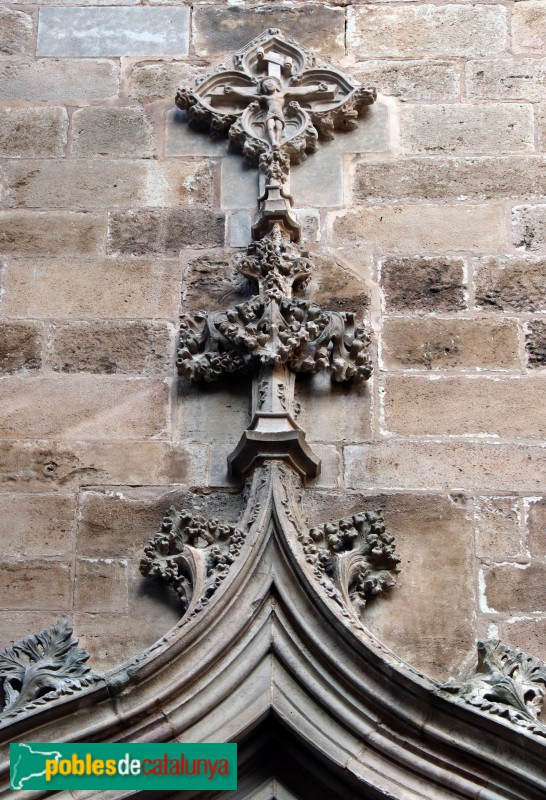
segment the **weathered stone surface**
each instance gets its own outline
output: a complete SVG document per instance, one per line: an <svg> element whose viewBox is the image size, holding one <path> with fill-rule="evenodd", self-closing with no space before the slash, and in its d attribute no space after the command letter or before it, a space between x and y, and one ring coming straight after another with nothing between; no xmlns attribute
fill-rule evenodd
<svg viewBox="0 0 546 800"><path fill-rule="evenodd" d="M386 310L392 312L444 312L457 311L466 307L466 286L464 278L464 261L459 258L441 257L437 258L387 258L380 263L380 279L385 298Z"/></svg>
<svg viewBox="0 0 546 800"><path fill-rule="evenodd" d="M252 226L252 214L248 211L235 211L229 215L229 243L230 247L246 247L250 242L252 238L251 230Z"/></svg>
<svg viewBox="0 0 546 800"><path fill-rule="evenodd" d="M197 131L190 128L188 124L188 113L177 108L172 108L165 114L165 153L166 157L179 156L214 156L221 157L226 155L228 151L228 143L226 138L213 138L205 131ZM239 157L239 164L241 167L241 161Z"/></svg>
<svg viewBox="0 0 546 800"><path fill-rule="evenodd" d="M221 160L221 193L220 204L222 208L231 209L241 209L248 208L255 212L257 208L256 198L259 194L258 172L256 168L242 162L239 154L228 154Z"/></svg>
<svg viewBox="0 0 546 800"><path fill-rule="evenodd" d="M496 562L518 559L522 560L526 559L523 548L520 526L520 518L521 512L518 499L513 497L482 497L477 500L476 519L477 540L476 547L477 557Z"/></svg>
<svg viewBox="0 0 546 800"><path fill-rule="evenodd" d="M98 214L61 211L15 211L0 211L0 253L24 256L65 256L70 254L82 256L99 254L103 251L105 235L105 221L102 215Z"/></svg>
<svg viewBox="0 0 546 800"><path fill-rule="evenodd" d="M0 156L10 158L30 158L34 157L47 158L56 157L64 155L67 140L68 116L65 108L43 107L41 108L8 108L0 109Z"/></svg>
<svg viewBox="0 0 546 800"><path fill-rule="evenodd" d="M539 150L542 152L546 152L546 103L540 103L535 106L535 110L537 122Z"/></svg>
<svg viewBox="0 0 546 800"><path fill-rule="evenodd" d="M0 514L2 521L2 546L4 558L18 557L33 558L40 556L51 556L70 555L74 552L76 515L76 497L72 495L51 495L5 494L0 496Z"/></svg>
<svg viewBox="0 0 546 800"><path fill-rule="evenodd" d="M504 623L499 626L500 633L502 640L512 645L520 648L543 661L546 661L546 618L524 619L517 617Z"/></svg>
<svg viewBox="0 0 546 800"><path fill-rule="evenodd" d="M382 94L398 97L403 101L425 100L430 101L439 101L458 100L460 93L460 71L458 65L450 61L388 60L366 61L357 65L351 71L352 75L363 85L377 86Z"/></svg>
<svg viewBox="0 0 546 800"><path fill-rule="evenodd" d="M546 45L546 8L542 0L523 0L514 4L512 15L512 36L513 44L515 52L534 51L542 54Z"/></svg>
<svg viewBox="0 0 546 800"><path fill-rule="evenodd" d="M311 207L334 207L343 205L343 164L340 157L336 157L326 148L321 148L320 150L301 164L294 167L291 172L291 191L299 204Z"/></svg>
<svg viewBox="0 0 546 800"><path fill-rule="evenodd" d="M128 608L127 566L124 562L95 558L91 560L76 559L74 606L76 610L88 612L105 612L116 614L126 612Z"/></svg>
<svg viewBox="0 0 546 800"><path fill-rule="evenodd" d="M296 399L300 402L302 407L298 422L305 432L309 442L330 442L349 443L369 440L371 436L371 388L367 384L351 386L349 390L345 385L332 383L329 375L324 372L299 381L296 386Z"/></svg>
<svg viewBox="0 0 546 800"><path fill-rule="evenodd" d="M196 247L206 247L223 245L224 239L225 218L223 214L199 210L166 209L160 211L146 210L138 211L114 212L110 214L108 252L114 255L137 255L151 254L172 257L178 256L182 248L191 246Z"/></svg>
<svg viewBox="0 0 546 800"><path fill-rule="evenodd" d="M180 486L167 488L155 486L135 487L122 486L102 490L93 488L83 492L81 498L81 510L77 536L77 556L92 558L112 558L137 560L149 538L158 530L165 512L173 505L179 508L190 508L207 517L216 517L232 524L236 522L241 509L241 496L219 492L198 494Z"/></svg>
<svg viewBox="0 0 546 800"><path fill-rule="evenodd" d="M118 56L187 55L189 40L189 8L185 6L178 8L160 8L146 7L124 8L41 8L37 47L37 56Z"/></svg>
<svg viewBox="0 0 546 800"><path fill-rule="evenodd" d="M74 112L72 123L73 131L72 154L81 157L97 156L138 157L150 157L154 154L153 131L151 123L145 111L141 108L130 107L120 108L87 107Z"/></svg>
<svg viewBox="0 0 546 800"><path fill-rule="evenodd" d="M313 271L306 295L322 308L334 311L354 311L360 321L364 317L364 313L370 303L371 283L371 266L369 258L362 258L354 265L347 253L332 252L323 255L313 252L313 260L316 267Z"/></svg>
<svg viewBox="0 0 546 800"><path fill-rule="evenodd" d="M414 205L356 208L346 212L334 214L332 239L335 246L353 247L357 245L374 247L379 250L405 253L442 252L446 250L497 251L505 248L504 209L500 203L491 203L487 205L420 205L418 215Z"/></svg>
<svg viewBox="0 0 546 800"><path fill-rule="evenodd" d="M197 65L179 61L147 63L136 64L132 69L129 80L129 97L144 103L160 100L174 99L178 86L191 84L195 78L202 75L204 67L209 65L204 61Z"/></svg>
<svg viewBox="0 0 546 800"><path fill-rule="evenodd" d="M536 319L529 322L527 326L525 341L528 365L533 368L537 368L546 366L546 320L540 319Z"/></svg>
<svg viewBox="0 0 546 800"><path fill-rule="evenodd" d="M5 609L23 609L34 610L38 608L64 612L72 606L72 579L70 567L68 563L53 560L41 560L25 559L19 561L5 562L0 565L0 591Z"/></svg>
<svg viewBox="0 0 546 800"><path fill-rule="evenodd" d="M524 156L480 157L472 158L440 158L436 156L412 157L403 159L358 163L355 170L354 195L357 202L374 199L397 200L413 198L434 200L442 198L455 199L492 199L504 197L543 197L546 192L546 157Z"/></svg>
<svg viewBox="0 0 546 800"><path fill-rule="evenodd" d="M513 243L516 248L520 248L529 251L540 251L546 249L546 205L529 206L523 205L512 208L513 236Z"/></svg>
<svg viewBox="0 0 546 800"><path fill-rule="evenodd" d="M42 59L35 61L24 61L14 59L0 61L0 100L14 101L12 99L46 101L51 100L76 101L106 99L116 95L119 87L119 68L114 62L105 60L73 59L68 60L58 59Z"/></svg>
<svg viewBox="0 0 546 800"><path fill-rule="evenodd" d="M486 105L454 104L418 105L402 106L400 110L401 143L403 150L408 153L448 154L453 153L492 154L533 152L535 148L534 141L534 117L532 105L512 103L490 103Z"/></svg>
<svg viewBox="0 0 546 800"><path fill-rule="evenodd" d="M202 443L193 445L187 443L176 445L160 441L137 441L113 439L105 441L8 441L0 442L0 491L22 491L27 492L64 491L86 484L163 484L182 483L201 486L206 485L209 455L207 446Z"/></svg>
<svg viewBox="0 0 546 800"><path fill-rule="evenodd" d="M345 19L344 10L316 3L299 3L288 6L272 6L268 4L245 7L231 5L228 9L204 5L195 6L193 18L194 34L194 46L198 55L204 56L226 52L231 53L242 47L269 27L280 28L285 35L295 38L301 45L331 56L343 56L345 52L344 39Z"/></svg>
<svg viewBox="0 0 546 800"><path fill-rule="evenodd" d="M176 320L178 308L182 269L177 261L104 259L80 259L76 262L63 254L59 259L7 259L3 271L3 312L10 317L98 319L119 318L155 318Z"/></svg>
<svg viewBox="0 0 546 800"><path fill-rule="evenodd" d="M423 4L410 6L366 5L353 5L348 8L347 41L349 53L359 58L401 57L405 58L459 56L465 57L493 55L504 52L506 47L507 25L506 8L498 5L476 5L468 6L457 4L443 6Z"/></svg>
<svg viewBox="0 0 546 800"><path fill-rule="evenodd" d="M403 435L483 435L532 439L543 438L546 433L546 418L544 414L544 406L546 402L546 381L538 376L532 380L517 378L508 379L477 377L438 378L392 376L386 379L384 384L385 422L387 430Z"/></svg>
<svg viewBox="0 0 546 800"><path fill-rule="evenodd" d="M5 55L13 55L27 52L30 46L33 29L33 21L31 15L21 11L2 8L0 11L0 54Z"/></svg>
<svg viewBox="0 0 546 800"><path fill-rule="evenodd" d="M185 264L182 303L181 308L184 313L200 311L208 311L212 309L228 309L239 303L249 299L252 295L252 286L250 281L237 273L234 267L231 254L224 250L219 249L200 252L193 250L185 250L181 255L181 261Z"/></svg>
<svg viewBox="0 0 546 800"><path fill-rule="evenodd" d="M178 418L176 429L182 441L200 442L219 445L228 443L234 446L239 442L242 432L250 426L251 382L248 376L227 376L220 384L191 384L182 379L179 383L179 395L183 400L177 407Z"/></svg>
<svg viewBox="0 0 546 800"><path fill-rule="evenodd" d="M476 285L475 300L477 307L486 310L491 310L525 312L529 311L534 312L546 311L546 259L531 256L486 257L474 260L474 268Z"/></svg>
<svg viewBox="0 0 546 800"><path fill-rule="evenodd" d="M452 441L438 442L426 440L390 439L384 443L348 447L344 448L345 480L348 489L430 489L451 491L457 489L479 490L484 492L511 491L542 491L544 482L543 476L546 465L546 451L540 446L498 444L491 442Z"/></svg>
<svg viewBox="0 0 546 800"><path fill-rule="evenodd" d="M499 612L517 613L546 612L546 565L538 563L532 563L527 565L513 566L497 566L489 570L485 570L486 598L489 609Z"/></svg>
<svg viewBox="0 0 546 800"><path fill-rule="evenodd" d="M513 320L476 319L400 318L389 318L384 322L382 345L382 360L387 369L450 369L455 368L512 369L520 367L517 323Z"/></svg>
<svg viewBox="0 0 546 800"><path fill-rule="evenodd" d="M127 322L93 322L76 322L53 326L50 336L48 363L54 370L66 372L117 373L152 375L157 374L172 375L172 351L174 347L174 328L165 323Z"/></svg>
<svg viewBox="0 0 546 800"><path fill-rule="evenodd" d="M208 162L198 160L158 163L153 161L105 160L82 160L20 161L9 162L4 172L7 203L12 206L71 208L96 208L175 205L183 207L208 206L212 201L213 176Z"/></svg>
<svg viewBox="0 0 546 800"><path fill-rule="evenodd" d="M42 362L43 329L41 325L34 322L5 321L0 323L0 371L5 373L29 370L39 368Z"/></svg>
<svg viewBox="0 0 546 800"><path fill-rule="evenodd" d="M541 557L546 556L546 499L534 498L529 501L527 512L528 540L531 555Z"/></svg>
<svg viewBox="0 0 546 800"><path fill-rule="evenodd" d="M3 438L48 438L85 439L86 437L100 439L116 437L120 439L165 435L168 387L159 379L141 378L125 378L118 376L93 376L81 375L61 376L49 375L27 377L11 376L0 379L0 395L2 399L4 416L1 434Z"/></svg>
<svg viewBox="0 0 546 800"><path fill-rule="evenodd" d="M401 556L401 572L396 589L378 603L370 602L366 608L366 626L399 656L432 675L440 675L457 670L464 659L462 654L474 647L473 611L474 595L472 572L472 506L461 500L439 495L425 494L413 495L403 494L372 496L306 492L304 498L304 509L312 525L361 511L381 508L388 532L395 536L397 553Z"/></svg>
<svg viewBox="0 0 546 800"><path fill-rule="evenodd" d="M466 75L467 93L470 98L486 99L539 101L543 99L546 87L546 59L526 58L515 59L504 58L466 62Z"/></svg>

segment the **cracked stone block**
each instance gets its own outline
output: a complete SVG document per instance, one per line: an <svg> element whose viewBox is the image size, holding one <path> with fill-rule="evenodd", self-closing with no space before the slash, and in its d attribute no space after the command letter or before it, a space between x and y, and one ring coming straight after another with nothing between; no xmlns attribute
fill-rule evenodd
<svg viewBox="0 0 546 800"><path fill-rule="evenodd" d="M37 56L68 56L83 57L106 56L148 56L187 55L189 43L189 8L185 6L168 8L146 7L123 8L75 7L62 8L48 7L40 9L37 49Z"/></svg>
<svg viewBox="0 0 546 800"><path fill-rule="evenodd" d="M546 249L546 205L527 206L520 206L514 207L512 211L513 235L513 243L515 247L529 251L538 251Z"/></svg>
<svg viewBox="0 0 546 800"><path fill-rule="evenodd" d="M487 310L525 312L537 312L546 311L546 259L534 256L501 256L497 257L483 257L474 261L474 268L476 285L475 296L476 307Z"/></svg>
<svg viewBox="0 0 546 800"><path fill-rule="evenodd" d="M8 158L30 158L34 157L47 158L60 157L64 156L67 141L68 115L65 108L45 107L39 108L8 108L0 109L0 156Z"/></svg>
<svg viewBox="0 0 546 800"><path fill-rule="evenodd" d="M72 121L73 131L72 154L79 157L100 156L137 157L146 158L154 155L153 132L152 125L145 111L140 108L114 108L86 107L75 112Z"/></svg>
<svg viewBox="0 0 546 800"><path fill-rule="evenodd" d="M35 322L17 321L2 321L0 325L0 372L7 373L37 369L42 366L43 327Z"/></svg>
<svg viewBox="0 0 546 800"><path fill-rule="evenodd" d="M430 258L397 258L389 257L380 263L380 281L385 297L386 311L391 312L442 312L457 311L466 308L466 285L464 277L464 263L462 259L446 257Z"/></svg>
<svg viewBox="0 0 546 800"><path fill-rule="evenodd" d="M546 366L546 320L540 319L536 319L528 322L525 343L528 365L533 368L537 368Z"/></svg>

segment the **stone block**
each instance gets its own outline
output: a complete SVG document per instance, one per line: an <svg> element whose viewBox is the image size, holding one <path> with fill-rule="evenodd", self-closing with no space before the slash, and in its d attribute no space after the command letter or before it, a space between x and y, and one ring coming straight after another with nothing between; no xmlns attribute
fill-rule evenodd
<svg viewBox="0 0 546 800"><path fill-rule="evenodd" d="M221 246L224 242L225 218L223 214L201 210L166 209L164 210L135 210L119 212L112 212L109 216L108 252L113 255L158 255L176 258L184 247L202 247Z"/></svg>
<svg viewBox="0 0 546 800"><path fill-rule="evenodd" d="M150 157L154 154L153 131L151 123L145 111L139 107L112 108L108 107L87 107L78 110L73 114L72 125L72 154L78 157L102 156L117 157Z"/></svg>
<svg viewBox="0 0 546 800"><path fill-rule="evenodd" d="M24 61L15 59L0 61L0 100L13 101L13 100L66 101L99 100L113 97L118 94L119 82L119 68L114 62L106 60L72 59L68 60L58 59L41 59L34 61Z"/></svg>
<svg viewBox="0 0 546 800"><path fill-rule="evenodd" d="M9 9L4 7L0 11L0 55L14 55L28 52L31 44L33 29L33 21L31 15L18 10Z"/></svg>
<svg viewBox="0 0 546 800"><path fill-rule="evenodd" d="M370 601L366 608L366 627L402 659L434 676L454 675L475 647L474 612L472 506L463 499L428 493L412 494L360 495L336 494L331 492L305 492L304 509L311 525L340 518L360 511L381 508L387 529L395 538L397 552L401 558L401 570L396 588L376 602Z"/></svg>
<svg viewBox="0 0 546 800"><path fill-rule="evenodd" d="M101 214L71 212L67 211L0 211L0 253L37 257L74 255L81 256L97 255L103 251L105 236L105 220Z"/></svg>
<svg viewBox="0 0 546 800"><path fill-rule="evenodd" d="M75 322L53 326L50 335L48 353L48 363L54 370L64 372L118 373L150 375L161 374L171 377L173 368L172 354L174 335L174 328L166 323L133 321L123 322L102 322L94 320L89 322Z"/></svg>
<svg viewBox="0 0 546 800"><path fill-rule="evenodd" d="M479 4L473 5L451 4L445 6L424 4L420 5L396 6L383 5L373 6L359 4L348 7L347 24L347 41L348 53L359 59L365 58L400 57L407 58L459 56L468 58L492 55L505 52L507 33L507 9L502 6Z"/></svg>
<svg viewBox="0 0 546 800"><path fill-rule="evenodd" d="M186 250L181 254L181 259L185 265L181 310L185 313L193 313L199 311L206 311L232 308L236 304L248 300L254 293L251 282L236 272L232 258L232 254L222 249L204 251Z"/></svg>
<svg viewBox="0 0 546 800"><path fill-rule="evenodd" d="M388 431L399 435L460 436L475 435L482 436L531 439L544 438L546 431L546 418L544 414L544 407L546 400L546 381L538 376L531 380L519 377L503 378L469 377L445 377L391 376L384 381L385 424Z"/></svg>
<svg viewBox="0 0 546 800"><path fill-rule="evenodd" d="M193 509L208 518L215 518L235 524L241 511L241 496L219 492L212 492L205 495L192 492L186 488L177 486L167 488L163 486L129 487L122 486L109 489L92 488L82 491L77 538L77 553L79 557L106 559L126 559L137 564L148 541L160 530L163 517L170 507Z"/></svg>
<svg viewBox="0 0 546 800"><path fill-rule="evenodd" d="M76 489L83 484L146 484L150 483L165 484L181 483L202 486L207 483L208 460L208 447L203 444L192 444L173 445L167 442L111 439L86 441L25 440L0 442L0 492L22 491L27 492L65 491L69 488Z"/></svg>
<svg viewBox="0 0 546 800"><path fill-rule="evenodd" d="M146 103L158 100L174 100L178 87L192 84L194 79L205 74L209 62L203 62L197 65L181 61L163 61L154 63L138 63L134 65L129 77L129 96L133 99Z"/></svg>
<svg viewBox="0 0 546 800"><path fill-rule="evenodd" d="M332 157L336 154L351 153L364 153L387 152L392 148L391 137L391 127L394 123L390 118L394 108L380 99L373 104L364 108L359 118L358 128L351 131L336 131L334 140L320 140L319 148ZM309 164L317 157L316 153L309 160ZM296 197L297 203L301 202L300 198Z"/></svg>
<svg viewBox="0 0 546 800"><path fill-rule="evenodd" d="M245 163L240 154L227 154L221 161L221 207L227 209L236 209L247 208L257 211L257 198L259 194L258 181L259 172L256 168ZM191 131L192 135L199 136L197 132Z"/></svg>
<svg viewBox="0 0 546 800"><path fill-rule="evenodd" d="M2 532L3 558L37 558L41 556L71 556L75 548L76 497L72 495L49 495L13 494L0 494L0 513Z"/></svg>
<svg viewBox="0 0 546 800"><path fill-rule="evenodd" d="M348 386L334 383L328 373L324 372L310 378L299 380L296 386L296 399L301 403L302 409L297 421L304 431L311 446L316 442L331 443L349 443L369 440L371 436L371 404L372 388L369 382L364 384Z"/></svg>
<svg viewBox="0 0 546 800"><path fill-rule="evenodd" d="M4 609L34 610L38 608L65 614L72 608L72 580L70 564L50 559L24 559L24 560L3 562L0 566L0 595L2 596Z"/></svg>
<svg viewBox="0 0 546 800"><path fill-rule="evenodd" d="M30 370L40 368L42 361L43 329L41 325L34 322L18 321L1 321L0 326L0 372L7 373Z"/></svg>
<svg viewBox="0 0 546 800"><path fill-rule="evenodd" d="M246 211L236 211L229 215L229 241L230 247L246 247L250 242L252 238L251 230L252 226L252 216L250 212Z"/></svg>
<svg viewBox="0 0 546 800"><path fill-rule="evenodd" d="M525 205L514 207L512 211L513 243L515 247L529 251L541 251L546 250L546 204L531 206Z"/></svg>
<svg viewBox="0 0 546 800"><path fill-rule="evenodd" d="M418 100L439 101L458 100L460 95L460 72L458 64L448 61L402 60L372 60L356 64L350 73L363 85L376 86L382 94L398 97L402 101L414 101Z"/></svg>
<svg viewBox="0 0 546 800"><path fill-rule="evenodd" d="M546 468L546 452L542 446L506 444L474 441L439 441L392 439L378 443L344 448L345 480L347 488L360 490L367 489L464 490L486 492L519 491L534 492L543 490L543 475Z"/></svg>
<svg viewBox="0 0 546 800"><path fill-rule="evenodd" d="M381 355L382 362L387 369L472 369L516 369L520 368L518 332L517 322L513 320L478 319L410 318L390 317L384 321Z"/></svg>
<svg viewBox="0 0 546 800"><path fill-rule="evenodd" d="M513 497L480 497L477 502L476 517L476 528L477 536L476 553L479 558L486 559L493 562L501 562L518 559L525 560L521 538L520 521L521 512L518 499Z"/></svg>
<svg viewBox="0 0 546 800"><path fill-rule="evenodd" d="M536 319L530 321L527 326L525 341L528 367L537 368L546 366L546 320L542 319Z"/></svg>
<svg viewBox="0 0 546 800"><path fill-rule="evenodd" d="M250 381L247 376L233 375L219 383L213 384L195 385L183 380L179 381L179 396L181 400L177 408L178 416L177 430L181 441L201 442L215 445L230 444L234 449L244 430L250 426L250 404L251 390Z"/></svg>
<svg viewBox="0 0 546 800"><path fill-rule="evenodd" d="M385 297L386 312L433 312L448 313L466 308L466 289L464 263L461 258L439 257L437 258L387 258L380 263L380 281Z"/></svg>
<svg viewBox="0 0 546 800"><path fill-rule="evenodd" d="M527 503L526 515L528 535L528 544L532 556L540 558L546 556L546 499L542 498L531 498Z"/></svg>
<svg viewBox="0 0 546 800"><path fill-rule="evenodd" d="M189 38L189 8L185 6L163 8L145 7L123 8L76 7L61 8L49 7L40 9L37 49L37 56L69 56L80 57L113 56L184 56L188 54Z"/></svg>
<svg viewBox="0 0 546 800"><path fill-rule="evenodd" d="M485 571L485 590L487 605L490 610L502 613L518 614L533 612L546 612L546 564L532 563L526 565L502 566L496 566Z"/></svg>
<svg viewBox="0 0 546 800"><path fill-rule="evenodd" d="M226 138L211 138L208 132L191 129L188 124L188 117L187 112L172 107L165 115L165 153L166 157L179 156L210 156L221 157L228 154L228 143ZM239 165L242 169L242 160L239 155Z"/></svg>
<svg viewBox="0 0 546 800"><path fill-rule="evenodd" d="M539 54L543 54L546 47L546 8L542 0L523 0L515 3L512 12L512 41L515 52L522 52L535 51Z"/></svg>
<svg viewBox="0 0 546 800"><path fill-rule="evenodd" d="M207 206L212 202L213 177L209 162L197 160L170 162L81 159L83 160L15 161L8 163L4 172L7 204L12 206L70 208L98 208L177 205L182 207Z"/></svg>
<svg viewBox="0 0 546 800"><path fill-rule="evenodd" d="M546 59L526 58L502 58L466 62L466 78L467 94L469 98L501 100L523 100L534 102L543 100L546 86Z"/></svg>
<svg viewBox="0 0 546 800"><path fill-rule="evenodd" d="M546 152L546 103L540 103L535 106L538 132L538 149L542 152Z"/></svg>
<svg viewBox="0 0 546 800"><path fill-rule="evenodd" d="M499 629L502 640L545 662L546 662L546 618L531 618L523 619L517 616L516 618L500 624Z"/></svg>
<svg viewBox="0 0 546 800"><path fill-rule="evenodd" d="M455 104L405 105L400 108L400 138L402 150L407 153L442 154L459 153L480 154L496 154L533 152L535 148L534 117L533 107L529 104L509 103L489 103L485 105Z"/></svg>
<svg viewBox="0 0 546 800"><path fill-rule="evenodd" d="M478 309L520 312L537 312L546 311L546 259L534 256L503 256L499 257L484 257L474 261L475 284L475 301Z"/></svg>
<svg viewBox="0 0 546 800"><path fill-rule="evenodd" d="M332 231L332 242L334 246L353 248L357 244L364 248L372 247L378 251L398 253L443 253L447 250L467 250L481 252L504 250L506 246L506 238L503 206L499 202L485 205L433 204L419 205L417 214L415 205L357 207L345 212L336 212L331 215Z"/></svg>
<svg viewBox="0 0 546 800"><path fill-rule="evenodd" d="M110 559L93 558L88 560L79 558L76 562L74 603L76 611L95 612L106 612L112 614L126 613L128 608L127 564L122 561L114 561Z"/></svg>
<svg viewBox="0 0 546 800"><path fill-rule="evenodd" d="M351 311L355 313L358 321L363 320L370 304L371 284L371 259L363 258L352 260L347 253L338 251L329 251L322 253L315 251L312 256L315 265L307 291L307 295L313 298L313 302L322 308L334 311Z"/></svg>
<svg viewBox="0 0 546 800"><path fill-rule="evenodd" d="M546 157L530 155L526 156L513 156L462 158L443 158L436 156L411 157L393 160L357 162L354 180L354 195L356 202L372 200L400 200L412 198L430 200L443 199L494 199L504 197L542 198L546 192Z"/></svg>
<svg viewBox="0 0 546 800"><path fill-rule="evenodd" d="M0 394L3 406L2 438L56 438L77 439L141 438L165 436L168 389L163 380L147 378L127 378L119 376L73 375L62 376L46 374L38 377L9 376L0 379Z"/></svg>
<svg viewBox="0 0 546 800"><path fill-rule="evenodd" d="M193 19L193 43L197 54L201 56L232 52L243 47L251 40L271 27L282 29L283 34L296 39L303 46L324 54L331 58L345 56L345 18L344 9L317 3L303 3L279 6L270 3L254 6L243 6L233 5L223 8L206 5L198 5L194 8Z"/></svg>
<svg viewBox="0 0 546 800"><path fill-rule="evenodd" d="M30 158L34 157L45 158L59 157L64 155L67 140L68 116L66 109L53 107L42 107L38 108L6 108L0 109L0 156L8 158Z"/></svg>
<svg viewBox="0 0 546 800"><path fill-rule="evenodd" d="M344 200L343 181L343 165L341 157L327 148L320 148L318 152L299 165L294 166L291 171L291 192L300 205L312 207L324 207L341 206Z"/></svg>
<svg viewBox="0 0 546 800"><path fill-rule="evenodd" d="M56 259L7 259L3 271L3 313L11 317L30 318L76 319L141 318L176 319L178 309L182 270L177 261L79 258L77 263L63 255Z"/></svg>

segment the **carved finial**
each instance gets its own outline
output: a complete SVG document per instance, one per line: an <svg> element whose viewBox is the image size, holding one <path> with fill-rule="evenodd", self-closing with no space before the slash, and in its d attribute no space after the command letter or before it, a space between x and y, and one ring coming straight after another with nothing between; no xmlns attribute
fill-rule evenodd
<svg viewBox="0 0 546 800"><path fill-rule="evenodd" d="M71 694L91 684L98 679L86 664L90 654L85 650L77 647L78 639L72 637L72 630L65 617L57 623L35 635L30 635L0 652L0 675L1 687L4 697L4 707L0 718L13 716L27 712L39 705L50 702L63 695Z"/></svg>

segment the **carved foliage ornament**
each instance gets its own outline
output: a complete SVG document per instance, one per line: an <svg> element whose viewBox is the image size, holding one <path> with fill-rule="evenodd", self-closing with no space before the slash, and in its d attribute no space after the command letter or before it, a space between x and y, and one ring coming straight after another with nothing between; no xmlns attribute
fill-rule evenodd
<svg viewBox="0 0 546 800"><path fill-rule="evenodd" d="M518 648L512 647L498 640L490 640L478 643L478 665L475 674L467 682L457 683L452 680L440 686L438 692L441 696L453 698L458 704L469 704L490 715L500 717L539 736L546 738L546 726L540 722L538 718L543 706L546 690L546 665L534 657L527 654Z"/></svg>
<svg viewBox="0 0 546 800"><path fill-rule="evenodd" d="M35 635L30 635L0 652L0 672L1 688L4 699L4 709L0 714L0 718L11 717L28 711L64 695L72 694L97 680L86 663L89 658L87 651L77 647L78 640L72 637L72 630L64 617L57 623Z"/></svg>

